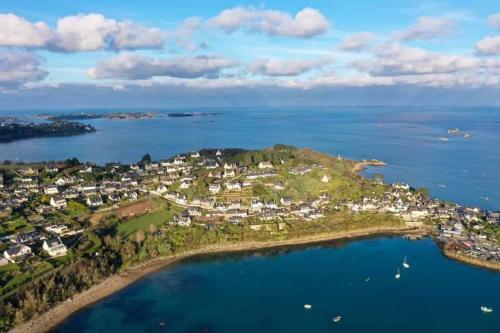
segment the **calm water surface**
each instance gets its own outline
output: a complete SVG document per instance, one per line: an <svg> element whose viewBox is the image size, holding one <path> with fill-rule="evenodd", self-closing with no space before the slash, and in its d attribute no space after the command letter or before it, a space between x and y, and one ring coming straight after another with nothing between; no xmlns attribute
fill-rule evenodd
<svg viewBox="0 0 500 333"><path fill-rule="evenodd" d="M181 118L163 117L149 120L112 121L103 119L88 121L98 129L98 133L73 137L33 139L0 145L0 159L32 161L55 160L77 157L81 160L102 163L113 161L136 162L148 151L155 158L165 158L177 153L195 150L206 147L227 147L258 148L269 147L276 143L285 143L311 148L335 155L339 154L351 158L377 158L390 164L386 167L368 170L367 174L382 172L388 181L402 181L417 186L427 186L435 196L465 204L494 209L500 209L500 108L392 107L351 108L347 107L321 108L198 109L189 111L218 111L224 113L218 116ZM448 137L448 141L441 141L439 137L446 137L447 129L457 127L471 133L469 140L462 137ZM32 114L36 111L0 112L0 114L23 115Z"/></svg>
<svg viewBox="0 0 500 333"><path fill-rule="evenodd" d="M315 332L419 332L500 332L500 275L454 262L443 257L430 239L410 241L399 238L374 238L347 243L337 242L316 246L209 257L186 261L178 265L150 275L116 294L76 314L57 329L56 333L95 332L172 332L176 333L205 332L273 332ZM497 311L489 315L483 314L478 307L484 304L494 307ZM403 271L401 263L405 254L408 258L411 268ZM402 274L400 281L393 278L398 266ZM342 315L340 323L332 323L332 317ZM307 312L303 307L306 302L313 308ZM168 323L162 328L157 327L160 322ZM370 282L364 281L370 276Z"/></svg>

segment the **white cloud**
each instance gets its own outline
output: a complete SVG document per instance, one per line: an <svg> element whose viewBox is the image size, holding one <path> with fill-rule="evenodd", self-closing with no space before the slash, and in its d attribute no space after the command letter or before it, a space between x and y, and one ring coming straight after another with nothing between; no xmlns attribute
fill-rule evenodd
<svg viewBox="0 0 500 333"><path fill-rule="evenodd" d="M32 23L23 18L13 14L0 14L0 46L27 47L44 47L52 37L52 30L43 22L38 22Z"/></svg>
<svg viewBox="0 0 500 333"><path fill-rule="evenodd" d="M320 59L312 60L288 60L266 59L259 59L248 65L248 69L251 73L272 76L295 76L314 69L319 69L331 63L333 59L324 57Z"/></svg>
<svg viewBox="0 0 500 333"><path fill-rule="evenodd" d="M45 22L32 23L21 17L11 14L0 14L0 46L8 46L34 48L41 48L65 52L95 51L106 49L120 49L159 48L163 46L166 34L159 29L146 27L130 21L118 21L107 18L101 14L82 14L64 17L58 20L55 29L51 29Z"/></svg>
<svg viewBox="0 0 500 333"><path fill-rule="evenodd" d="M488 36L476 43L475 47L477 52L482 55L500 55L500 36Z"/></svg>
<svg viewBox="0 0 500 333"><path fill-rule="evenodd" d="M4 51L6 50L0 52L0 89L3 87L17 87L29 82L37 82L44 79L49 73L40 67L40 58L33 53L22 51Z"/></svg>
<svg viewBox="0 0 500 333"><path fill-rule="evenodd" d="M169 33L169 38L174 41L183 48L190 51L194 51L200 47L192 40L194 35L200 28L203 24L203 20L198 17L189 17L180 24L178 28L173 31Z"/></svg>
<svg viewBox="0 0 500 333"><path fill-rule="evenodd" d="M68 16L58 20L55 32L56 36L54 44L57 49L63 51L75 52L84 51L95 51L108 48L121 49L154 48L161 48L165 40L165 34L158 29L145 27L129 21L119 22L113 19L107 18L101 14L93 14Z"/></svg>
<svg viewBox="0 0 500 333"><path fill-rule="evenodd" d="M420 16L414 24L407 29L407 30L395 33L394 36L397 40L408 41L423 39L432 39L448 35L454 27L455 25L454 21L453 21L448 18L440 17Z"/></svg>
<svg viewBox="0 0 500 333"><path fill-rule="evenodd" d="M488 22L489 26L495 29L496 29L500 30L500 13L496 13L498 14L494 14L490 16L489 15Z"/></svg>
<svg viewBox="0 0 500 333"><path fill-rule="evenodd" d="M352 64L359 70L368 72L372 75L377 76L390 76L422 74L451 73L474 68L481 66L481 62L477 58L465 56L440 54L431 52L418 48L408 47L398 44L386 44L378 47L374 52L375 60L361 61L356 61Z"/></svg>
<svg viewBox="0 0 500 333"><path fill-rule="evenodd" d="M324 33L328 30L330 25L327 19L318 10L308 7L301 10L293 17L289 14L281 11L242 7L235 7L231 9L227 9L208 21L209 25L218 27L229 33L233 32L240 29L256 33L263 33L272 36L282 36L300 38L309 38Z"/></svg>
<svg viewBox="0 0 500 333"><path fill-rule="evenodd" d="M108 60L103 60L98 62L95 68L89 69L89 77L97 79L117 79L140 80L163 76L167 77L182 78L198 78L202 77L213 78L220 76L222 70L234 66L236 62L222 57L214 56L178 57L166 59L156 59L133 53L122 53L115 57Z"/></svg>
<svg viewBox="0 0 500 333"><path fill-rule="evenodd" d="M368 32L362 32L357 34L346 37L341 43L339 47L341 51L354 52L359 52L365 50L369 45L375 38L375 34Z"/></svg>

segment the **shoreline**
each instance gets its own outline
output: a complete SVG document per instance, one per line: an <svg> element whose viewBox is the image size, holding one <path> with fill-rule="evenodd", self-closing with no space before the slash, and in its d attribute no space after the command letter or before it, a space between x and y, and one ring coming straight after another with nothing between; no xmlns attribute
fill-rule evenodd
<svg viewBox="0 0 500 333"><path fill-rule="evenodd" d="M456 252L449 249L445 247L442 250L444 256L450 259L469 265L497 272L500 272L500 263L496 262L487 261L475 258L462 254Z"/></svg>
<svg viewBox="0 0 500 333"><path fill-rule="evenodd" d="M336 240L355 239L370 236L417 234L427 234L425 230L402 226L402 227L383 228L379 227L371 228L365 228L356 230L321 234L296 238L282 241L252 242L244 242L236 244L230 244L210 246L194 250L187 251L180 254L156 259L129 268L106 279L83 292L57 305L48 311L10 330L11 333L43 333L53 329L75 313L121 290L144 277L159 270L185 259L207 254L211 254L241 252L299 245L313 244Z"/></svg>

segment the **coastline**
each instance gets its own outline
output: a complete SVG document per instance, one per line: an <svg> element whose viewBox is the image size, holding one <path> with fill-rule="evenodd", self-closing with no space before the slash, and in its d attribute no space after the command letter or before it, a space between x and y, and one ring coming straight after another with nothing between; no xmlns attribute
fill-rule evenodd
<svg viewBox="0 0 500 333"><path fill-rule="evenodd" d="M175 255L156 259L130 268L120 273L116 274L93 286L87 290L63 302L41 315L10 330L11 333L41 333L49 331L61 323L74 313L103 299L137 281L147 275L187 258L208 254L240 252L262 249L319 243L333 240L362 238L367 236L386 235L399 235L416 233L421 234L426 234L425 230L403 226L401 227L383 228L379 227L371 228L366 228L342 232L326 233L280 241L256 242L245 242L233 244L216 245L188 251Z"/></svg>
<svg viewBox="0 0 500 333"><path fill-rule="evenodd" d="M487 261L475 258L462 254L456 252L451 250L446 247L444 247L442 251L445 257L446 257L459 262L477 267L486 269L491 270L496 272L500 272L500 263L497 262Z"/></svg>

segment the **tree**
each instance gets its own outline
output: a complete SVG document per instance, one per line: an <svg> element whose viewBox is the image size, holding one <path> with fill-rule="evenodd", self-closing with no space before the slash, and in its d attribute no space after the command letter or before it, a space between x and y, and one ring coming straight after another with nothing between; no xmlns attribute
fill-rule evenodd
<svg viewBox="0 0 500 333"><path fill-rule="evenodd" d="M141 162L144 163L151 163L151 159L152 160L150 155L151 154L147 153L142 157Z"/></svg>
<svg viewBox="0 0 500 333"><path fill-rule="evenodd" d="M139 246L143 241L144 241L145 237L144 231L140 230L138 230L135 235L135 239Z"/></svg>

